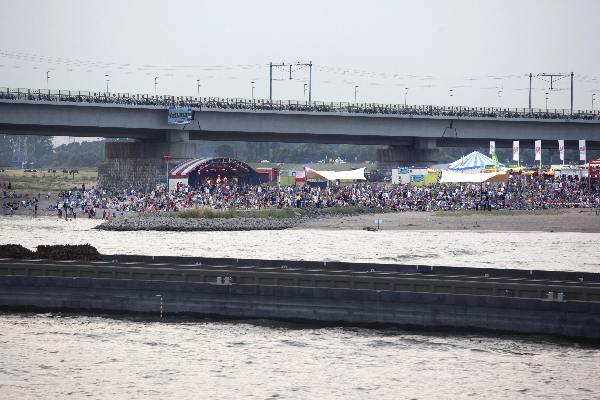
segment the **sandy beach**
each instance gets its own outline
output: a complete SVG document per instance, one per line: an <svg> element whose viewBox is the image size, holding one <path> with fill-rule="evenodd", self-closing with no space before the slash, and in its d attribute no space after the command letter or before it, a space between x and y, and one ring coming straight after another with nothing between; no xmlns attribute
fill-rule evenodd
<svg viewBox="0 0 600 400"><path fill-rule="evenodd" d="M600 233L597 234L600 215L570 212L549 216L541 215L521 216L503 215L482 217L477 220L479 228L473 228L475 217L446 216L439 217L426 213L397 213L315 220L294 228L277 231L258 230L254 231L171 232L155 231L106 231L94 229L102 220L82 218L67 221L51 217L32 218L27 216L0 217L0 244L17 243L32 249L41 244L91 244L104 254L130 254L279 259L326 260L383 263L416 263L424 265L468 266L596 272L600 270ZM366 224L372 226L375 218L382 219L380 231L370 232L363 229ZM551 227L561 227L562 231L549 232ZM510 226L517 223L522 227L520 231ZM577 220L585 220L578 226Z"/></svg>
<svg viewBox="0 0 600 400"><path fill-rule="evenodd" d="M340 218L330 218L314 219L304 223L293 229L353 230L377 227L378 218L380 230L424 231L450 231L455 230L462 231L466 230L477 231L561 232L600 233L600 215L596 215L596 211L592 209L568 209L563 210L521 211L463 212L459 211L439 212L398 212L379 214L366 214Z"/></svg>
<svg viewBox="0 0 600 400"><path fill-rule="evenodd" d="M476 211L418 212L414 211L359 214L351 216L318 217L311 219L302 218L293 229L348 230L375 229L378 225L380 230L423 231L448 231L457 230L517 232L567 232L600 233L600 216L595 209L565 209L563 210L516 211L494 211L490 212ZM56 218L56 212L50 212L46 209L50 203L43 196L38 211L38 218ZM24 217L32 217L33 211L29 209L20 209L14 214ZM76 216L80 219L88 219L87 215L81 212ZM98 217L94 221L102 222Z"/></svg>

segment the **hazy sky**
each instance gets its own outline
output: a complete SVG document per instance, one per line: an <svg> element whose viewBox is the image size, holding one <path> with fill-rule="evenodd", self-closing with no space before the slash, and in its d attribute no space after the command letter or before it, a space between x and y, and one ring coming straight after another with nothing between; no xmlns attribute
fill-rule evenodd
<svg viewBox="0 0 600 400"><path fill-rule="evenodd" d="M528 72L575 72L575 108L590 108L593 90L598 90L596 106L600 106L600 1L525 1L352 1L159 1L56 1L0 0L0 86L35 88L46 88L46 71L50 71L49 87L53 89L105 91L107 73L111 92L154 93L154 77L158 76L158 92L176 95L196 95L196 79L201 81L203 96L251 97L251 80L256 82L255 97L268 98L268 62L313 61L313 101L353 101L354 86L358 85L358 101L404 103L404 88L408 87L407 101L412 104L466 105L527 107ZM545 92L549 92L549 108L569 108L569 78L562 79L555 85L559 90L549 91L549 83L538 78L534 80L534 107L545 107ZM304 99L303 86L309 76L306 70L298 70L289 81L289 72L280 71L275 74L274 99Z"/></svg>

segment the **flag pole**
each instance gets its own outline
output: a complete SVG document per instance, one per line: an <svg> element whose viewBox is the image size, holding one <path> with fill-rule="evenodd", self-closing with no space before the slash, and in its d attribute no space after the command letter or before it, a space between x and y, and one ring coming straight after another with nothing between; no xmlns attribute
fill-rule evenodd
<svg viewBox="0 0 600 400"><path fill-rule="evenodd" d="M540 143L539 158L540 158L539 163L539 172L541 178L542 172L542 143L540 139Z"/></svg>

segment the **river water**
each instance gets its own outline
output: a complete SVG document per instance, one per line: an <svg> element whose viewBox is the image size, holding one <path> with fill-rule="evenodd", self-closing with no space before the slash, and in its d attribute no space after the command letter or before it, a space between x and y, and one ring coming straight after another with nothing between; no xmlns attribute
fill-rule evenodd
<svg viewBox="0 0 600 400"><path fill-rule="evenodd" d="M297 229L278 231L209 232L159 232L155 231L113 232L91 229L101 221L85 219L66 221L49 217L34 219L27 217L0 217L0 243L18 243L33 249L40 244L91 244L104 254L133 254L277 259L328 260L385 263L401 263L427 265L470 266L600 272L600 233L579 233L471 231L409 231L387 230L372 232L361 230L343 230Z"/></svg>
<svg viewBox="0 0 600 400"><path fill-rule="evenodd" d="M380 330L345 327L321 327L276 323L265 321L168 320L117 319L108 317L41 314L0 314L0 391L3 399L46 399L73 398L108 399L366 399L451 399L474 398L501 399L528 398L557 399L598 399L600 395L600 348L538 337L410 332L393 329Z"/></svg>
<svg viewBox="0 0 600 400"><path fill-rule="evenodd" d="M562 399L600 399L600 346L559 340L548 337L413 331L301 325L261 321L181 320L168 316L162 321L150 318L47 314L17 314L0 312L0 399L77 398L150 399L365 399L451 399L474 398L504 399L525 398ZM600 272L600 234L533 232L382 231L376 232L296 229L266 232L106 232L91 229L99 222L82 219L71 223L52 218L0 217L0 243L19 243L34 249L37 244L94 244L102 253L357 261L413 263L438 265L485 266L592 271Z"/></svg>

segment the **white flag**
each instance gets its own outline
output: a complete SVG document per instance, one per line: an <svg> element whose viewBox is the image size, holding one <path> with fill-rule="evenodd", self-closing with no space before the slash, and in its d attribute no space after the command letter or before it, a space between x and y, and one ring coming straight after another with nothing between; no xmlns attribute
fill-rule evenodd
<svg viewBox="0 0 600 400"><path fill-rule="evenodd" d="M580 160L585 162L586 160L586 140L579 140L579 148Z"/></svg>
<svg viewBox="0 0 600 400"><path fill-rule="evenodd" d="M490 145L489 154L492 155L495 153L495 141L490 141Z"/></svg>
<svg viewBox="0 0 600 400"><path fill-rule="evenodd" d="M519 141L513 141L513 160L515 161L519 161Z"/></svg>
<svg viewBox="0 0 600 400"><path fill-rule="evenodd" d="M565 159L564 154L564 140L558 140L559 150L560 160L564 162Z"/></svg>
<svg viewBox="0 0 600 400"><path fill-rule="evenodd" d="M535 160L537 161L541 161L542 154L541 147L541 140L536 140L535 143Z"/></svg>

